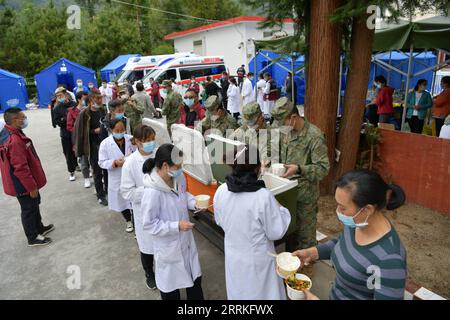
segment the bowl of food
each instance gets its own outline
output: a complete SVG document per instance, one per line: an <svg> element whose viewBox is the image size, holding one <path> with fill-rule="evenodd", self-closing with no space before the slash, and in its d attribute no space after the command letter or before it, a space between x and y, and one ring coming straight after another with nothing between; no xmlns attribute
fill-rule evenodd
<svg viewBox="0 0 450 320"><path fill-rule="evenodd" d="M285 278L295 275L298 269L300 268L301 264L300 260L298 257L294 256L289 252L285 252L281 253L276 256L277 270L280 275Z"/></svg>
<svg viewBox="0 0 450 320"><path fill-rule="evenodd" d="M290 300L305 300L306 298L305 294L304 294L303 290L310 290L312 286L312 282L310 278L307 276L303 274L298 273L285 279L285 282L287 290L287 294Z"/></svg>
<svg viewBox="0 0 450 320"><path fill-rule="evenodd" d="M279 163L275 163L271 165L271 169L273 174L277 176L281 176L285 174L286 168L285 169L284 164Z"/></svg>
<svg viewBox="0 0 450 320"><path fill-rule="evenodd" d="M199 209L208 209L209 207L210 200L210 196L208 195L199 195L195 196L196 203L196 207Z"/></svg>

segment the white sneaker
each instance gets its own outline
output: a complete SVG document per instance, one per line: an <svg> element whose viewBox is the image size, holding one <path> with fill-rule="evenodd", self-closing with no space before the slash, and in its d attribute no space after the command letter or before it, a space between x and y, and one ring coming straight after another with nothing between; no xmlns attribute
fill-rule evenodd
<svg viewBox="0 0 450 320"><path fill-rule="evenodd" d="M93 175L92 172L92 171L90 171L89 176L91 179Z"/></svg>
<svg viewBox="0 0 450 320"><path fill-rule="evenodd" d="M70 182L71 181L75 181L76 179L75 174L73 173L71 173L69 177Z"/></svg>
<svg viewBox="0 0 450 320"><path fill-rule="evenodd" d="M134 229L133 225L131 221L128 221L127 223L126 232L130 233L134 231Z"/></svg>
<svg viewBox="0 0 450 320"><path fill-rule="evenodd" d="M85 178L87 179L84 179L84 187L86 188L90 188L91 186L91 182L89 178Z"/></svg>

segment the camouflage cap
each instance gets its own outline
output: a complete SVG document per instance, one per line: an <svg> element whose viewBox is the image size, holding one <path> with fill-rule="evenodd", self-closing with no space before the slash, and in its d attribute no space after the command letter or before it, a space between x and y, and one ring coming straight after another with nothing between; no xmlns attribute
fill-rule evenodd
<svg viewBox="0 0 450 320"><path fill-rule="evenodd" d="M213 95L209 97L208 98L205 102L205 109L210 112L215 111L220 104L220 100L217 95Z"/></svg>
<svg viewBox="0 0 450 320"><path fill-rule="evenodd" d="M286 97L282 97L276 101L275 106L271 113L274 119L278 121L283 121L292 109L292 104Z"/></svg>
<svg viewBox="0 0 450 320"><path fill-rule="evenodd" d="M171 88L172 88L172 81L170 80L164 80L161 85L162 87Z"/></svg>
<svg viewBox="0 0 450 320"><path fill-rule="evenodd" d="M243 116L244 120L249 121L253 121L257 119L260 114L262 114L261 110L258 103L256 102L251 102L243 106Z"/></svg>

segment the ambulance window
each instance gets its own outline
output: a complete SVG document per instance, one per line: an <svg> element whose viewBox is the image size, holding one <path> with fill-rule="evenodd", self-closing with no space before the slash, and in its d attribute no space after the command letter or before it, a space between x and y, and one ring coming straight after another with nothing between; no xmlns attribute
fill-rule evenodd
<svg viewBox="0 0 450 320"><path fill-rule="evenodd" d="M176 69L169 69L167 70L161 74L158 78L161 82L164 80L170 80L172 78L176 79L177 78L176 73Z"/></svg>
<svg viewBox="0 0 450 320"><path fill-rule="evenodd" d="M203 77L217 74L221 74L225 70L225 66L223 65L214 65L216 66L198 67L189 67L180 69L180 76L181 80L184 80L189 79L193 76L198 77Z"/></svg>
<svg viewBox="0 0 450 320"><path fill-rule="evenodd" d="M137 71L133 71L130 75L129 79L131 82L135 82L140 80L142 79L144 75L144 71L143 70L139 70Z"/></svg>

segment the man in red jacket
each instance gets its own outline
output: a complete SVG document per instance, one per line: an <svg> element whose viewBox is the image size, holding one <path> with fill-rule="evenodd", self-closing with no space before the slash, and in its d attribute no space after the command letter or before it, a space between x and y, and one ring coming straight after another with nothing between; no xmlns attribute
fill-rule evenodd
<svg viewBox="0 0 450 320"><path fill-rule="evenodd" d="M46 245L50 243L51 239L44 236L55 229L52 224L45 226L43 225L39 207L40 203L40 197L39 190L46 185L46 178L39 158L36 152L32 142L22 131L28 124L27 118L20 108L9 108L4 115L4 119L6 124L4 130L7 130L8 135L0 143L0 166L4 192L8 195L17 197L21 208L21 218L23 227L30 246Z"/></svg>
<svg viewBox="0 0 450 320"><path fill-rule="evenodd" d="M380 75L375 78L375 82L378 89L378 93L377 97L374 102L378 107L377 112L379 116L379 123L389 123L394 111L393 106L393 97L394 89L388 85L385 77Z"/></svg>

